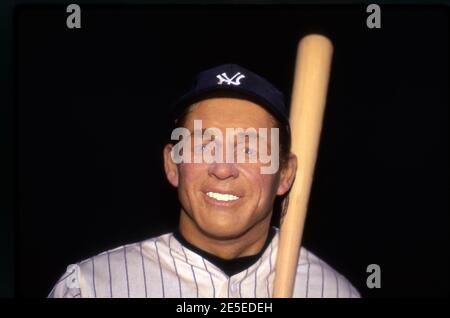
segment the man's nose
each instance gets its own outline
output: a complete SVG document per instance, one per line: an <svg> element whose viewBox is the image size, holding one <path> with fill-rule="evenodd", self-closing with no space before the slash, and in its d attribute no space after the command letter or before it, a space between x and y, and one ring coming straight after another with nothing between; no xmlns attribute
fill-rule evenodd
<svg viewBox="0 0 450 318"><path fill-rule="evenodd" d="M211 163L213 164L209 164L208 170L208 174L217 178L221 180L223 180L229 178L234 178L238 177L239 173L237 168L235 164L233 163Z"/></svg>

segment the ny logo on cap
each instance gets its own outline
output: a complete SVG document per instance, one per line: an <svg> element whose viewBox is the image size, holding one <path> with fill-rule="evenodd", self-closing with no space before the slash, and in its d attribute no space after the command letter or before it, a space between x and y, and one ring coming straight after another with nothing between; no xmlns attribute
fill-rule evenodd
<svg viewBox="0 0 450 318"><path fill-rule="evenodd" d="M225 72L223 73L216 76L219 80L218 84L221 85L224 83L228 84L229 85L235 85L237 86L241 84L240 81L243 78L245 78L245 75L244 75L239 72L235 73L230 79Z"/></svg>

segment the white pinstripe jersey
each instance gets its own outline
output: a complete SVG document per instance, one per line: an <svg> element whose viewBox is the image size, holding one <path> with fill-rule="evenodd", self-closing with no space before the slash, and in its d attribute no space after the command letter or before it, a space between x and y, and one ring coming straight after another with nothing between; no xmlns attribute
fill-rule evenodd
<svg viewBox="0 0 450 318"><path fill-rule="evenodd" d="M183 297L259 298L272 297L275 265L279 236L277 232L259 260L245 270L229 277L216 266L201 256L185 247L170 233L134 244L127 245L105 252L76 264L68 266L67 271L55 285L48 298L68 298L117 297L121 298L136 297L176 298ZM345 298L351 297L356 298L359 294L349 281L302 246L299 259L293 297L330 298L340 297Z"/></svg>

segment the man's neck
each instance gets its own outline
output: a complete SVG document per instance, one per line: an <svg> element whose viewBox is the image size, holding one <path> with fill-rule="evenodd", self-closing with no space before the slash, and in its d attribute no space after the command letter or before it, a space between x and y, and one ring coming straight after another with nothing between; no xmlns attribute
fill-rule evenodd
<svg viewBox="0 0 450 318"><path fill-rule="evenodd" d="M181 211L180 219L179 230L183 237L191 244L204 251L226 260L247 256L255 255L259 253L263 247L267 238L270 225L270 220L271 214L267 216L268 220L262 220L249 230L238 237L223 239L215 238L202 231L184 211Z"/></svg>

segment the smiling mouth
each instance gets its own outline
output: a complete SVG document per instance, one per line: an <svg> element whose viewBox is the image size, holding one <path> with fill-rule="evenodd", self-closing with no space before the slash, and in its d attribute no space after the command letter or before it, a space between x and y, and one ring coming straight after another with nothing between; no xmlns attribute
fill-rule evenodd
<svg viewBox="0 0 450 318"><path fill-rule="evenodd" d="M207 192L206 195L211 198L218 201L223 202L230 202L235 201L239 199L239 197L231 194L222 193L214 192Z"/></svg>

